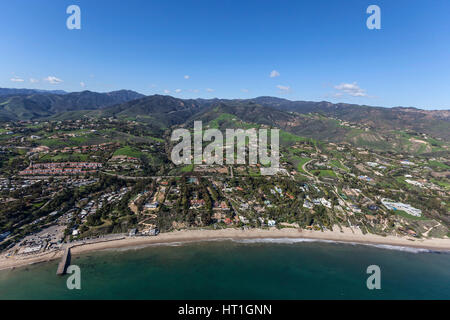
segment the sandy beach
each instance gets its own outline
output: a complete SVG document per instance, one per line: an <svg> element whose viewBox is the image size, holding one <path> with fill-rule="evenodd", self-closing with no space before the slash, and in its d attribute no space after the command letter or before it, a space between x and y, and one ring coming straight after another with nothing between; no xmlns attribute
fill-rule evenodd
<svg viewBox="0 0 450 320"><path fill-rule="evenodd" d="M258 239L301 239L324 240L352 243L406 247L427 249L437 251L450 251L450 239L418 239L406 237L386 236L386 237L370 234L363 235L359 230L354 230L349 228L345 228L341 231L318 231L302 230L294 228L249 229L247 230L230 228L218 230L185 230L162 233L154 237L129 237L119 240L106 241L75 246L71 249L72 255L82 254L87 252L108 249L141 246L146 245L183 242L193 242L213 240L223 240L230 239L235 240ZM60 250L26 257L15 256L7 257L4 253L0 258L0 270L9 269L37 263L59 259L64 251Z"/></svg>

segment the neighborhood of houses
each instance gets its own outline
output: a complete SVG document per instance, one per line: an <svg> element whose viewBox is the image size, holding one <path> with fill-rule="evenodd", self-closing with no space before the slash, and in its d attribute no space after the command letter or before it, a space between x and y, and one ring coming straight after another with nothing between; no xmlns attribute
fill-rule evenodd
<svg viewBox="0 0 450 320"><path fill-rule="evenodd" d="M60 162L58 163L32 163L28 168L24 170L19 172L20 175L47 175L70 174L74 174L86 172L95 172L97 169L102 167L102 164L97 162Z"/></svg>

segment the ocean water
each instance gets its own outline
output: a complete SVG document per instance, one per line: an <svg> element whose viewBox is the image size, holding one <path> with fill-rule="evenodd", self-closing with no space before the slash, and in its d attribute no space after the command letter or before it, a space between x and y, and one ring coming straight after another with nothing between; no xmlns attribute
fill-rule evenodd
<svg viewBox="0 0 450 320"><path fill-rule="evenodd" d="M71 264L81 268L81 290L68 290L66 284L68 275L60 277L55 274L58 262L43 263L11 270L0 271L0 299L450 299L450 253L429 252L425 250L373 246L299 240L268 240L215 241L104 250L72 257ZM378 265L381 270L381 290L369 290L365 283L369 276L366 272L368 265Z"/></svg>

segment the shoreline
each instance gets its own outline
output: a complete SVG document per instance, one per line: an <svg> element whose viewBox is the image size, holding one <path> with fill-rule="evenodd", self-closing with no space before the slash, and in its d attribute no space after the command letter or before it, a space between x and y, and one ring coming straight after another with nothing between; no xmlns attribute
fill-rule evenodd
<svg viewBox="0 0 450 320"><path fill-rule="evenodd" d="M344 232L338 231L323 231L301 230L294 228L272 229L252 229L244 230L231 228L216 230L207 230L203 229L174 231L166 233L162 233L157 236L133 237L128 237L124 239L107 241L77 245L71 248L71 254L76 255L94 251L161 244L182 243L229 240L233 241L240 240L260 240L283 239L313 241L327 241L341 243L365 245L420 249L435 251L450 251L450 239L441 239L437 238L427 239L418 239L406 237L386 236L387 237L371 234L363 235L359 230L355 230L348 228L342 228ZM7 258L4 255L0 256L0 270L12 269L29 265L45 262L49 262L61 258L63 250L60 250L27 257L19 257L15 256Z"/></svg>

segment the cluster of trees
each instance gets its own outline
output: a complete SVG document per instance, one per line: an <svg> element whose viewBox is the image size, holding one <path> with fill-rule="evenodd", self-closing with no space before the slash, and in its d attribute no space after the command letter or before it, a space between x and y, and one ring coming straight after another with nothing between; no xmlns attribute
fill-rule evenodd
<svg viewBox="0 0 450 320"><path fill-rule="evenodd" d="M137 218L129 207L129 203L134 196L147 188L150 183L148 180L143 180L136 183L131 190L124 195L118 203L106 203L93 214L89 215L87 218L87 226L99 226L103 224L106 219L112 222L112 228L117 231L123 232L124 228L121 227L123 222L130 227L137 224ZM124 180L109 176L104 176L102 182L110 181L109 189L110 188L116 189L112 191L117 191L121 188L128 186L128 183Z"/></svg>

